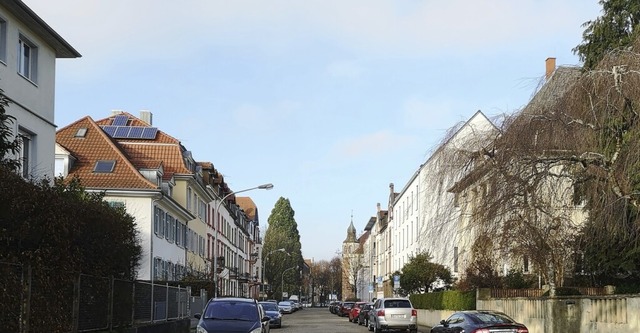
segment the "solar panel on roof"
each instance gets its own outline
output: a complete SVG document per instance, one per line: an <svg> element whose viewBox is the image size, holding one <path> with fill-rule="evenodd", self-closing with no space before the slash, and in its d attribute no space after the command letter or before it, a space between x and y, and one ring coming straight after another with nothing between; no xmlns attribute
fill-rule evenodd
<svg viewBox="0 0 640 333"><path fill-rule="evenodd" d="M143 131L142 138L145 139L155 139L155 138L157 134L158 128L154 127L145 127Z"/></svg>
<svg viewBox="0 0 640 333"><path fill-rule="evenodd" d="M103 131L109 135L109 136L113 137L114 134L117 127L118 126L102 126Z"/></svg>
<svg viewBox="0 0 640 333"><path fill-rule="evenodd" d="M116 115L112 123L113 126L126 126L126 125L128 121L128 116L126 115Z"/></svg>
<svg viewBox="0 0 640 333"><path fill-rule="evenodd" d="M135 126L137 127L131 127L131 128L128 134L128 138L142 138L143 133L143 129L146 127Z"/></svg>
<svg viewBox="0 0 640 333"><path fill-rule="evenodd" d="M115 160L100 160L98 161L97 161L94 168L94 172L97 173L110 173L113 171L115 164Z"/></svg>
<svg viewBox="0 0 640 333"><path fill-rule="evenodd" d="M127 138L130 130L130 127L126 126L117 126L117 127L113 136L115 138Z"/></svg>

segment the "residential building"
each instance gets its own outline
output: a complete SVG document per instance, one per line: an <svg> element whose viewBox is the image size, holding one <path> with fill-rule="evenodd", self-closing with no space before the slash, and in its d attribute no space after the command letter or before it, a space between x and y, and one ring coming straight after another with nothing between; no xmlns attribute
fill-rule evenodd
<svg viewBox="0 0 640 333"><path fill-rule="evenodd" d="M52 179L54 175L54 160L56 127L54 113L56 60L63 58L77 58L82 56L78 52L23 2L18 0L2 0L0 4L0 87L9 101L6 113L15 118L11 125L14 135L19 137L22 143L17 158L21 163L20 171L23 177L29 179Z"/></svg>
<svg viewBox="0 0 640 333"><path fill-rule="evenodd" d="M221 175L210 162L196 162L191 153L177 140L152 125L152 115L147 111L142 111L139 119L126 112L119 111L106 118L96 121L89 117L85 117L61 129L56 136L56 174L69 178L76 176L80 178L87 191L104 192L106 200L114 205L122 206L136 219L144 252L138 274L139 279L178 280L188 273L209 279L213 270L213 258L218 255L226 259L220 267L227 274L220 274L220 287L226 294L247 295L252 268L250 262L260 236L257 209L249 198L242 199L251 215L245 214ZM218 247L214 253L214 238L218 232Z"/></svg>

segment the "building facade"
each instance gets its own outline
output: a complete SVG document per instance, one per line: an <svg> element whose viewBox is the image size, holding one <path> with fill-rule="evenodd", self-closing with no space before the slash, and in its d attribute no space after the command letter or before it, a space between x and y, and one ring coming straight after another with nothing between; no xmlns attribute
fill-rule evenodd
<svg viewBox="0 0 640 333"><path fill-rule="evenodd" d="M6 111L14 120L11 125L14 135L20 138L21 147L16 157L21 163L20 172L25 179L52 179L54 175L54 164L56 127L54 113L56 60L62 58L79 58L80 54L22 1L0 1L0 88L9 101Z"/></svg>

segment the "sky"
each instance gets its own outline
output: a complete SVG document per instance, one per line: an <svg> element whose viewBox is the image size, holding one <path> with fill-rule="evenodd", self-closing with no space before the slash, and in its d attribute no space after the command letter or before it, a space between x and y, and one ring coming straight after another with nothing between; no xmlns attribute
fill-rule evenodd
<svg viewBox="0 0 640 333"><path fill-rule="evenodd" d="M400 191L440 142L449 129L467 120L479 109L490 118L524 108L544 76L546 58L555 56L558 65L580 65L579 59L571 50L582 41L583 23L602 15L597 0L216 0L22 0L82 55L79 59L58 59L56 70L55 122L59 129L87 115L96 120L108 117L113 110L123 110L139 117L140 109L153 112L153 125L181 141L197 161L211 161L234 192L267 183L275 185L271 191L253 190L238 195L251 197L257 206L262 229L266 227L269 214L280 197L288 198L294 211L305 259L329 260L339 253L351 220L360 235L379 202L387 210L390 182Z"/></svg>

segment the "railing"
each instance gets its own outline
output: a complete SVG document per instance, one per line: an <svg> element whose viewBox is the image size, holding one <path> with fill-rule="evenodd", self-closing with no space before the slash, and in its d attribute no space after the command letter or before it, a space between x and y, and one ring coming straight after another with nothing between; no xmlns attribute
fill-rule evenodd
<svg viewBox="0 0 640 333"><path fill-rule="evenodd" d="M500 298L523 297L540 297L544 294L544 290L540 289L491 289L491 298Z"/></svg>
<svg viewBox="0 0 640 333"><path fill-rule="evenodd" d="M68 274L64 272L42 272L34 273L29 266L0 262L0 327L2 332L35 332L44 331L75 332L87 332L135 326L139 324L166 321L190 317L190 288L170 286L166 283L161 284L144 281L133 281L79 274Z"/></svg>
<svg viewBox="0 0 640 333"><path fill-rule="evenodd" d="M540 289L492 289L490 294L491 298L505 298L526 297L530 298L537 297L542 297L546 290ZM586 287L568 287L576 290L582 295L589 296L602 296L610 294L606 288Z"/></svg>

